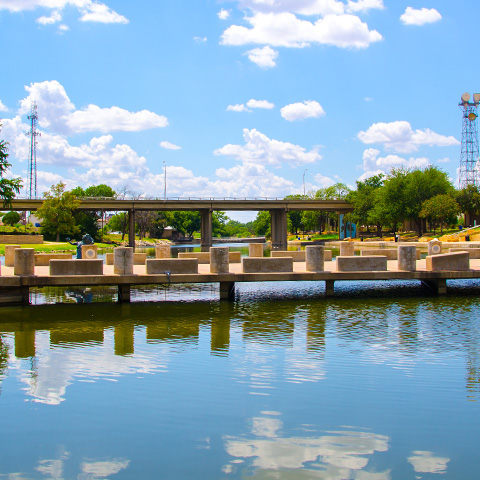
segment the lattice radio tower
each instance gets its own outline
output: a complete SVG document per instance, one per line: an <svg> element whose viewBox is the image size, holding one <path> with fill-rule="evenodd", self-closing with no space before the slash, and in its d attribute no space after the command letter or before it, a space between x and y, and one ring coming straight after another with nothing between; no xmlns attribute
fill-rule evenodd
<svg viewBox="0 0 480 480"><path fill-rule="evenodd" d="M462 111L463 120L462 123L462 135L461 152L459 176L459 185L461 189L469 185L480 187L480 172L479 151L478 136L477 113L477 108L480 102L480 93L473 94L473 102L469 102L471 97L469 93L464 93L461 97L461 102L458 104Z"/></svg>
<svg viewBox="0 0 480 480"><path fill-rule="evenodd" d="M30 115L27 116L30 121L30 131L26 132L26 135L30 136L30 144L29 167L28 192L29 198L37 198L37 177L36 154L36 137L42 135L36 130L37 126L38 115L37 110L37 106L35 101L33 101L31 106L31 110Z"/></svg>

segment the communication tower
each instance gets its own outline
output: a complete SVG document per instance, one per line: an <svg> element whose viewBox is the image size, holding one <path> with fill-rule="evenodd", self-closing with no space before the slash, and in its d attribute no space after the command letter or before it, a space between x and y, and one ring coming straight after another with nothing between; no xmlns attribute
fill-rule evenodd
<svg viewBox="0 0 480 480"><path fill-rule="evenodd" d="M459 185L461 189L468 185L472 185L480 187L480 173L479 150L478 138L477 113L477 108L480 102L480 93L474 93L473 98L473 102L470 102L471 95L467 92L461 95L461 102L458 104L462 111L463 120L462 123L462 133L461 152L459 176Z"/></svg>
<svg viewBox="0 0 480 480"><path fill-rule="evenodd" d="M37 126L38 115L37 110L37 106L35 101L33 101L31 106L31 110L30 115L27 116L30 121L30 131L26 132L26 135L30 136L30 144L29 165L28 172L29 176L28 181L28 194L29 198L37 198L37 177L36 154L36 137L42 135L36 130Z"/></svg>

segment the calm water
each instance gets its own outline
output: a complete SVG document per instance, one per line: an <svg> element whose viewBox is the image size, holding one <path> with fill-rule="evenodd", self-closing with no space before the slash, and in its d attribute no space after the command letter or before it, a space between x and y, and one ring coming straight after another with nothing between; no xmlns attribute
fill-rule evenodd
<svg viewBox="0 0 480 480"><path fill-rule="evenodd" d="M27 308L1 308L0 313L0 479L213 479L374 479L478 479L478 442L480 438L480 331L478 286L454 289L447 297L432 298L413 283L383 290L379 282L374 296L370 285L339 284L341 296L327 300L318 294L323 283L310 282L299 285L272 283L238 285L238 303L219 302L217 288L203 284L191 292L185 287L136 291L136 303L121 306L114 303L40 305ZM43 292L46 303L60 297L60 292Z"/></svg>

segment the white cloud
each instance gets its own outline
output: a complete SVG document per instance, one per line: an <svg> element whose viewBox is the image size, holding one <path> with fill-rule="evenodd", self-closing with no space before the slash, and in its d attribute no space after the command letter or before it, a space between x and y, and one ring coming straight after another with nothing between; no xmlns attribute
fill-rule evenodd
<svg viewBox="0 0 480 480"><path fill-rule="evenodd" d="M65 7L70 6L77 8L81 15L79 20L85 22L116 23L129 23L128 19L109 8L106 4L91 0L0 0L0 10L7 10L11 12L18 12L40 8L52 9L54 11L50 17L41 17L36 21L43 24L51 23L55 23L53 20Z"/></svg>
<svg viewBox="0 0 480 480"><path fill-rule="evenodd" d="M51 15L49 17L45 16L40 17L36 19L36 22L45 25L53 24L61 21L62 20L62 16L59 11L53 11Z"/></svg>
<svg viewBox="0 0 480 480"><path fill-rule="evenodd" d="M370 173L366 177L365 174L361 177L367 178L372 175L380 172L387 173L393 168L405 167L408 168L426 168L430 163L429 159L424 157L416 157L418 158L411 157L408 159L395 155L388 155L384 157L380 157L380 151L376 149L370 148L363 151L363 164L362 166L365 172Z"/></svg>
<svg viewBox="0 0 480 480"><path fill-rule="evenodd" d="M415 9L411 7L407 7L404 14L401 15L400 20L406 25L415 25L420 26L429 23L433 23L439 21L442 17L440 13L434 8L430 9L424 8L419 9Z"/></svg>
<svg viewBox="0 0 480 480"><path fill-rule="evenodd" d="M315 174L317 175L314 175L315 182L322 188L328 187L334 185L336 182L332 179L328 177L324 176L320 174Z"/></svg>
<svg viewBox="0 0 480 480"><path fill-rule="evenodd" d="M70 28L65 24L61 24L63 25L59 25L58 30L59 33L63 33L69 30Z"/></svg>
<svg viewBox="0 0 480 480"><path fill-rule="evenodd" d="M3 104L1 100L0 101L0 111L2 111L7 112L8 110L8 108Z"/></svg>
<svg viewBox="0 0 480 480"><path fill-rule="evenodd" d="M317 118L325 115L325 112L320 104L315 101L309 100L302 103L297 103L291 104L284 106L281 110L281 116L288 121L293 121L302 120L308 118Z"/></svg>
<svg viewBox="0 0 480 480"><path fill-rule="evenodd" d="M238 25L233 25L226 29L222 35L221 44L229 45L264 44L264 45L302 48L314 43L332 45L343 48L366 48L372 43L382 40L382 36L376 31L371 29L356 16L348 14L338 15L328 15L319 19L315 23L297 18L293 13L285 12L281 13L258 13L245 19L253 28L249 28Z"/></svg>
<svg viewBox="0 0 480 480"><path fill-rule="evenodd" d="M236 104L234 105L230 105L227 107L227 111L241 112L250 111L244 104Z"/></svg>
<svg viewBox="0 0 480 480"><path fill-rule="evenodd" d="M217 15L220 19L224 20L228 19L230 15L230 11L222 8L217 14Z"/></svg>
<svg viewBox="0 0 480 480"><path fill-rule="evenodd" d="M40 127L52 130L53 132L65 135L90 131L110 132L117 131L138 131L153 128L165 127L168 123L167 118L146 110L131 112L116 106L108 108L101 108L95 105L90 105L80 110L76 110L74 105L70 100L63 86L57 81L46 81L39 83L35 83L25 87L28 93L27 97L21 101L19 113L28 114L32 101L36 101L38 108Z"/></svg>
<svg viewBox="0 0 480 480"><path fill-rule="evenodd" d="M358 0L356 1L348 0L347 10L351 12L365 12L371 9L384 9L383 0Z"/></svg>
<svg viewBox="0 0 480 480"><path fill-rule="evenodd" d="M447 163L451 161L449 157L443 157L445 158L441 158L437 160L437 163Z"/></svg>
<svg viewBox="0 0 480 480"><path fill-rule="evenodd" d="M259 100L251 99L247 102L247 106L251 108L270 109L272 109L276 106L272 103L265 100Z"/></svg>
<svg viewBox="0 0 480 480"><path fill-rule="evenodd" d="M229 144L221 148L214 151L214 155L223 155L228 156L245 163L260 165L271 165L275 167L279 167L285 164L292 166L303 164L312 163L322 158L317 148L308 151L303 147L286 142L279 141L268 137L255 129L250 130L244 129L243 134L245 146Z"/></svg>
<svg viewBox="0 0 480 480"><path fill-rule="evenodd" d="M240 104L230 105L227 107L227 111L244 112L253 112L249 109L272 109L276 106L274 104L266 100L259 100L251 99L245 104Z"/></svg>
<svg viewBox="0 0 480 480"><path fill-rule="evenodd" d="M178 150L182 148L181 147L174 144L170 142L166 141L162 141L160 144L160 146L166 149L174 150Z"/></svg>
<svg viewBox="0 0 480 480"><path fill-rule="evenodd" d="M121 15L110 9L107 5L93 2L91 2L84 7L81 11L82 15L79 21L88 22L111 23L120 23L124 24L129 23L128 19L122 15Z"/></svg>
<svg viewBox="0 0 480 480"><path fill-rule="evenodd" d="M412 456L408 457L408 461L411 463L414 468L415 472L424 473L436 473L441 474L446 472L447 468L447 464L451 459L447 457L438 457L434 456L432 452L426 451L414 451Z"/></svg>
<svg viewBox="0 0 480 480"><path fill-rule="evenodd" d="M373 124L365 131L358 132L357 136L363 143L368 144L378 143L383 144L384 148L402 153L408 153L416 151L420 145L437 146L446 146L459 145L459 142L452 136L444 136L434 132L429 129L421 130L413 130L409 122L405 121L394 121L396 122L385 123L381 122Z"/></svg>
<svg viewBox="0 0 480 480"><path fill-rule="evenodd" d="M200 37L196 36L193 38L195 42L200 44L202 43L206 43L207 41L207 37Z"/></svg>
<svg viewBox="0 0 480 480"><path fill-rule="evenodd" d="M278 56L278 52L273 49L269 46L266 46L262 48L257 48L250 50L245 53L248 57L250 61L256 64L262 68L272 68L276 66L276 62L275 61Z"/></svg>

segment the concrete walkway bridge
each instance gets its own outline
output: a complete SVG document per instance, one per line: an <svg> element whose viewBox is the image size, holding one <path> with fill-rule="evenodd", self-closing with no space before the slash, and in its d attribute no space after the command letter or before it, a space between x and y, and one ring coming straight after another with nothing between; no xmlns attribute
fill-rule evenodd
<svg viewBox="0 0 480 480"><path fill-rule="evenodd" d="M135 212L142 211L198 211L201 216L201 243L202 249L208 249L212 244L212 211L269 211L271 219L272 249L284 249L287 245L287 213L291 211L321 211L338 213L347 213L353 210L352 205L344 200L331 200L303 199L299 200L259 198L199 198L135 199L128 199L96 198L80 198L79 210L102 211L121 211L128 212L129 220L129 245L134 248L135 228ZM16 211L36 211L42 204L44 199L25 199L17 198L12 201L12 209Z"/></svg>

